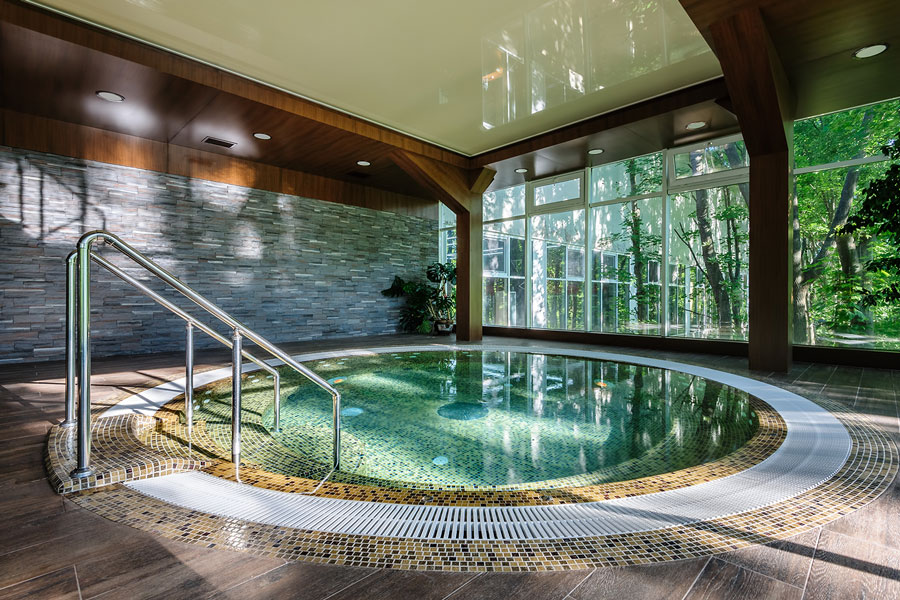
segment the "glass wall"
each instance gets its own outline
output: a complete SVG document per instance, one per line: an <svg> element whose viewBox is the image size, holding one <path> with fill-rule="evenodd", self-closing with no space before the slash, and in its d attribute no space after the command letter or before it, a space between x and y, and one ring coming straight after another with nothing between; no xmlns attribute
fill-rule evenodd
<svg viewBox="0 0 900 600"><path fill-rule="evenodd" d="M455 262L457 256L456 235L456 218L455 214L443 204L439 204L439 256L442 263L451 261Z"/></svg>
<svg viewBox="0 0 900 600"><path fill-rule="evenodd" d="M748 157L742 140L734 136L714 142L650 154L485 194L483 200L484 226L483 315L485 325L592 331L625 334L689 336L703 338L747 339Z"/></svg>
<svg viewBox="0 0 900 600"><path fill-rule="evenodd" d="M675 194L670 197L668 226L669 236L669 334L708 338L747 339L748 271L748 212L746 187L734 185L692 191Z"/></svg>
<svg viewBox="0 0 900 600"><path fill-rule="evenodd" d="M870 227L850 232L844 227L848 220L860 213L868 186L885 175L893 163L881 151L882 146L896 144L900 125L900 100L894 100L794 122L795 179L794 240L793 339L798 344L900 350L900 302L883 291L900 286L899 268L879 268L879 258L900 256L900 247Z"/></svg>
<svg viewBox="0 0 900 600"><path fill-rule="evenodd" d="M531 216L532 284L532 326L539 328L578 330L584 329L585 321L584 289L585 280L585 209Z"/></svg>
<svg viewBox="0 0 900 600"><path fill-rule="evenodd" d="M483 316L485 324L518 327L527 327L526 312L526 291L525 287L526 269L526 235L524 218L510 221L484 225L483 260Z"/></svg>
<svg viewBox="0 0 900 600"><path fill-rule="evenodd" d="M483 324L516 327L527 327L526 254L526 225L524 216L526 211L526 185L520 185L493 192L487 192L483 197Z"/></svg>
<svg viewBox="0 0 900 600"><path fill-rule="evenodd" d="M591 210L591 307L590 330L615 333L661 334L661 275L663 204L661 195L663 184L663 167L662 152L597 167L591 169L591 201L595 203Z"/></svg>

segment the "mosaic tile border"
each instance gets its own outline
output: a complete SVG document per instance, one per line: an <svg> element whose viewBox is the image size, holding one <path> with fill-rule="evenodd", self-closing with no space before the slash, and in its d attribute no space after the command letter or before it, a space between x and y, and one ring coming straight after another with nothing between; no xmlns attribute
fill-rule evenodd
<svg viewBox="0 0 900 600"><path fill-rule="evenodd" d="M841 517L877 498L887 487L897 472L897 450L889 438L869 425L869 420L834 403L818 401L845 425L852 441L849 457L842 468L827 482L790 499L767 507L719 519L642 533L542 541L483 541L449 542L332 534L256 524L239 519L227 519L174 506L140 494L120 484L69 495L73 501L108 518L173 539L213 547L220 547L291 560L359 566L448 571L528 571L574 569L601 566L620 566L697 557L786 538ZM519 351L536 351L531 347Z"/></svg>
<svg viewBox="0 0 900 600"><path fill-rule="evenodd" d="M264 525L199 513L150 498L119 484L69 496L79 505L112 520L173 539L211 547L219 547L289 560L366 567L448 571L540 571L635 565L705 556L789 537L839 518L871 502L885 490L897 472L897 449L887 436L870 426L867 419L830 403L821 402L844 424L853 442L849 457L837 474L825 483L783 502L725 518L641 533L551 540L517 541L478 540L455 542L331 534Z"/></svg>
<svg viewBox="0 0 900 600"><path fill-rule="evenodd" d="M56 425L50 429L44 460L50 482L56 491L63 494L130 481L204 468L210 464L211 460L161 454L150 449L141 440L147 432L158 427L158 419L139 415L128 415L94 420L91 429L92 446L91 461L92 473L89 477L74 479L70 475L76 466L76 428Z"/></svg>
<svg viewBox="0 0 900 600"><path fill-rule="evenodd" d="M563 481L548 481L516 486L521 489L408 489L328 481L315 492L316 496L402 504L426 503L441 506L533 506L600 501L654 493L687 487L732 475L761 462L780 446L786 435L784 420L762 400L752 397L753 404L759 415L760 429L748 444L721 459L676 471L643 478L596 485L560 485ZM236 481L229 448L223 448L205 433L201 423L195 424L189 447L184 442L187 432L177 415L183 414L183 379L164 383L154 388L107 403L93 424L95 429L103 429L107 419L119 420L136 413L144 420L151 413L157 420L154 428L147 422L135 437L146 446L139 452L130 452L110 444L94 444L94 462L100 459L104 466L100 476L74 481L69 480L56 487L65 492L128 480L118 472L134 473L137 478L201 468L214 475ZM480 347L433 345L429 346L399 346L361 350L350 350L300 355L301 360L396 352L457 349L484 351L500 350L562 355L571 355L570 350L555 348ZM273 490L308 493L317 487L320 481L268 472L255 465L243 465L240 474L241 482ZM214 385L231 372L228 368L208 371L194 379ZM58 458L48 463L48 472L63 472L54 463L66 462L68 474L75 451L67 456L50 453ZM639 363L643 358L623 355L607 355L608 360ZM244 445L253 440L259 433L245 428ZM245 378L256 371L253 365L244 365ZM157 410L162 401L177 394L176 400ZM94 440L105 440L105 431L95 431ZM273 446L271 439L255 440L261 446ZM664 360L663 369L680 366ZM565 480L589 480L589 474ZM116 476L105 475L105 471L116 471ZM589 358L598 353L588 352Z"/></svg>

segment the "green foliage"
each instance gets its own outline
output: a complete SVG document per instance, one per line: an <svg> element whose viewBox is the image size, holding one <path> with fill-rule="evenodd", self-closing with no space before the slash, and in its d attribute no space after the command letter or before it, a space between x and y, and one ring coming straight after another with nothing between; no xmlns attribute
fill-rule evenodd
<svg viewBox="0 0 900 600"><path fill-rule="evenodd" d="M865 262L865 270L872 275L867 286L864 281L861 291L863 306L871 306L900 303L900 214L900 164L893 164L884 175L869 182L863 193L863 197L858 212L850 217L841 231L850 234L857 233L873 238L877 235L885 248ZM893 142L882 147L882 152L892 160L900 160L900 132L898 132Z"/></svg>
<svg viewBox="0 0 900 600"><path fill-rule="evenodd" d="M444 263L435 262L426 268L426 278L435 285L420 281L406 281L396 275L391 286L381 292L386 297L403 297L407 300L401 312L400 321L401 327L406 331L426 334L433 332L436 322L452 323L455 317L455 298L456 266L452 262Z"/></svg>
<svg viewBox="0 0 900 600"><path fill-rule="evenodd" d="M847 340L872 347L900 349L900 270L897 257L900 252L900 239L894 231L900 226L900 202L897 195L900 168L889 161L801 174L796 177L795 258L794 270L799 282L795 287L795 343L843 343ZM883 149L892 162L899 159L896 141L900 127L900 99L796 122L793 130L796 167L812 166L876 155Z"/></svg>

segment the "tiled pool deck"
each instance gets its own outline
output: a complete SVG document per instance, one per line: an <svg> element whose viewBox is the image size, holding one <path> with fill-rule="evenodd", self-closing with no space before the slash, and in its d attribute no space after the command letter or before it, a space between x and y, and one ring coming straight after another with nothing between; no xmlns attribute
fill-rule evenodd
<svg viewBox="0 0 900 600"><path fill-rule="evenodd" d="M728 597L727 590L752 589L760 597L840 597L855 597L863 589L890 597L896 592L898 560L896 488L890 483L896 469L896 372L800 365L789 375L762 378L806 396L829 409L848 427L854 442L850 460L833 480L780 505L699 525L639 534L590 539L560 545L558 541L473 541L451 545L356 536L354 540L203 515L156 501L118 484L69 496L60 505L70 521L87 521L95 528L116 533L110 537L136 546L158 547L166 538L241 550L276 559L270 574L244 572L245 580L235 572L203 575L201 589L215 592L231 587L234 597L274 594L289 580L305 585L303 597L344 597L390 597L424 585L423 597L444 597L458 589L458 597L493 594L502 597L516 591L526 597L603 597L628 582L644 597ZM84 561L104 552L97 540L79 545L70 537L71 556L60 550L55 558L72 567L71 572L62 567L25 577L56 562L21 562L55 537L77 535L49 517L30 513L16 510L15 522L26 523L25 534L7 542L12 549L1 557L13 567L13 574L0 580L0 593L31 589L40 582L62 588L76 578L85 598L102 589L95 573L85 574ZM53 373L50 365L22 367L3 377L4 404L34 418L35 390L52 390L53 414L59 414L63 390L58 379L40 383L26 372L31 369ZM495 568L509 570L566 569L684 559L652 566L511 575L446 573L405 573L398 568L451 570ZM537 490L524 490L502 500L468 497L469 505L565 503L585 500L574 487L566 492L556 489L551 502L542 501ZM114 375L103 375L106 366L118 372L115 360L98 361L95 397L123 395L103 388L113 379L143 389L146 377L129 365ZM673 359L743 374L742 361L729 358L675 355ZM157 471L206 468L226 476L229 466L214 456L208 464L173 461L156 463ZM165 365L158 372L161 380L181 375L177 356L148 358L148 364ZM105 516L155 533L151 536L92 518L78 506L87 506ZM333 496L356 497L362 487L347 483L319 491ZM199 562L230 561L232 554L205 548ZM3 455L17 474L15 439L4 443ZM396 497L378 497L381 501L406 503L410 490L392 490ZM353 566L329 567L293 562L282 564L284 559L339 563ZM599 487L589 499L629 494L621 489L601 491ZM850 516L833 520L872 500L888 484L888 493ZM270 560L241 555L248 570ZM262 483L268 486L300 486L283 477ZM4 428L29 421L13 413ZM272 477L241 470L241 479ZM767 542L771 544L730 552L734 548ZM193 554L186 546L178 545L173 552ZM395 568L375 572L358 566ZM35 438L26 425L23 439ZM441 503L440 493L432 493L435 503ZM133 436L143 444L139 427ZM140 585L134 574L131 589ZM408 336L395 341L409 344Z"/></svg>

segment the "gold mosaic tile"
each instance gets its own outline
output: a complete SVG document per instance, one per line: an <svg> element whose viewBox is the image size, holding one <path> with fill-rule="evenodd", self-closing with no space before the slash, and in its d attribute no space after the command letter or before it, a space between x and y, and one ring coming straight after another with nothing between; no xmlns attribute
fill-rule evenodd
<svg viewBox="0 0 900 600"><path fill-rule="evenodd" d="M172 539L291 560L352 566L445 571L544 571L634 565L704 556L789 537L829 522L869 503L885 490L897 471L897 449L885 435L870 427L864 418L848 413L836 413L850 433L853 442L849 459L831 480L792 499L756 510L718 519L642 533L553 540L517 541L470 541L410 540L317 532L265 525L204 514L164 503L117 485L70 495L71 500L110 519Z"/></svg>
<svg viewBox="0 0 900 600"><path fill-rule="evenodd" d="M729 517L642 533L553 540L517 541L469 541L415 540L334 534L272 526L196 512L161 502L120 485L121 481L200 468L220 476L233 478L233 466L226 460L231 451L209 435L202 421L193 426L189 445L178 399L152 417L129 416L94 420L93 478L73 481L67 475L74 466L73 429L53 428L46 455L51 480L76 503L107 518L167 537L210 547L220 547L291 560L357 566L446 571L536 571L631 565L698 557L789 537L839 518L871 502L886 489L898 469L898 451L891 440L873 427L868 419L832 402L817 401L843 422L853 440L849 458L837 474L824 484L780 503ZM758 400L760 429L746 446L718 461L646 479L591 486L514 490L417 490L381 488L351 483L326 482L316 494L333 497L390 502L421 502L478 506L504 506L591 501L674 489L738 472L764 459L782 443L785 434L783 420ZM315 480L272 474L250 465L241 468L241 481L285 491L309 492L319 483ZM258 452L281 456L280 446L270 444L263 428L246 428L248 443L256 444Z"/></svg>

